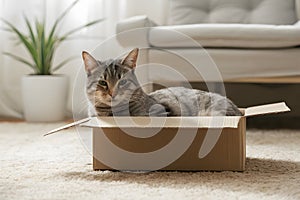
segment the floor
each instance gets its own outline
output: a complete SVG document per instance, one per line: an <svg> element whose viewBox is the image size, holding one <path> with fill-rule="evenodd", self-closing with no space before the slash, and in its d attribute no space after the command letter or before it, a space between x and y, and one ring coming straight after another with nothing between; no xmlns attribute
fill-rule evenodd
<svg viewBox="0 0 300 200"><path fill-rule="evenodd" d="M69 129L65 131L45 137L42 135L48 131L64 124L61 123L47 124L32 124L20 122L15 123L1 122L0 127L0 149L1 155L0 160L0 199L125 199L170 199L174 200L179 199L300 199L300 130L247 130L247 151L246 172L166 172L132 173L105 171L92 171L90 151L82 144L82 140L74 129Z"/></svg>

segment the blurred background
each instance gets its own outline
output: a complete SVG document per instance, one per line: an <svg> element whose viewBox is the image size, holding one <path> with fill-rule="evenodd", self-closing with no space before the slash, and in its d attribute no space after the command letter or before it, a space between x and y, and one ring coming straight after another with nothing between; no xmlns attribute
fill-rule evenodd
<svg viewBox="0 0 300 200"><path fill-rule="evenodd" d="M185 6L180 3L186 1L169 0L82 0L73 8L63 21L59 29L61 33L96 19L104 19L104 21L94 26L85 28L80 31L65 42L59 47L56 53L54 62L58 63L67 57L74 56L77 57L55 73L68 75L69 81L69 88L66 112L66 116L72 117L72 90L78 70L82 66L81 53L84 50L91 52L96 49L98 45L113 37L116 33L116 27L123 26L122 21L130 24L127 19L135 16L142 15L154 24L161 25L178 25L179 21L178 16L184 18L186 14L182 13L178 15L170 21L170 17L180 10L177 9ZM292 108L292 112L275 116L260 117L249 120L250 126L257 127L282 127L295 128L300 126L300 111L299 106L300 92L300 65L293 65L293 71L286 77L274 80L264 79L229 81L225 82L226 95L232 99L238 106L243 107L260 104L284 101ZM0 118L5 119L23 119L23 110L21 88L21 79L23 75L32 73L31 69L23 66L23 64L1 53L0 56ZM24 20L24 15L28 16L29 20L40 19L45 19L48 25L53 24L56 19L74 0L28 0L24 1L10 0L0 0L0 17L10 22L22 30L26 31L26 26ZM5 24L0 20L0 26L2 29L0 32L0 52L13 52L25 58L30 57L22 45L17 45L11 33L4 30ZM114 38L111 40L116 40L113 47L107 46L100 51L112 55L119 54L126 51L132 47L122 44ZM218 88L218 83L205 83L191 79L190 83L196 88L203 89L207 89L207 84L214 84L214 87ZM214 60L215 52L229 47L223 46L210 46L209 43L206 47ZM193 5L198 2L202 2L200 6L207 6L209 1L187 1L189 6ZM244 64L255 62L252 57L245 56ZM211 18L212 22L205 21L204 23L230 23L228 22L221 22L216 18ZM299 12L299 1L287 1L292 5L296 6ZM268 71L264 71L264 75L268 74L275 75L273 70ZM292 53L296 57L300 57L298 50ZM268 123L260 123L262 119L269 119ZM233 6L239 8L238 13L242 13L238 3ZM258 52L268 48L264 46L260 47ZM245 49L245 47L234 47L235 51L238 49ZM216 56L216 64L219 66L218 56ZM212 6L211 3L209 9L205 12L209 13ZM285 57L282 59L288 59L293 60L294 58ZM240 22L229 22L236 25ZM231 5L233 1L225 1ZM297 14L293 14L293 17L297 18ZM154 86L155 90L161 86ZM283 49L288 47L279 47L279 49ZM248 24L249 18L245 18ZM263 24L268 22L258 22ZM279 73L276 77L281 77ZM195 6L194 10L199 7ZM292 23L297 23L297 20ZM294 8L287 8L295 10ZM277 26L281 24L274 24Z"/></svg>
<svg viewBox="0 0 300 200"><path fill-rule="evenodd" d="M71 116L71 96L73 83L79 67L82 67L81 54L82 50L92 51L105 40L115 35L116 23L122 19L132 16L142 14L148 14L155 19L159 19L160 7L160 0L148 1L118 0L81 0L70 12L63 21L59 31L61 33L93 20L103 18L104 21L92 27L85 28L73 36L59 47L56 53L54 62L58 63L67 57L74 56L78 57L59 70L56 74L67 74L69 78L70 84L69 96L67 110L68 116ZM0 35L0 91L0 118L17 118L22 119L21 79L23 75L33 73L31 69L23 64L9 57L2 54L2 52L13 52L25 58L29 57L23 45L16 45L17 42L11 33L1 30ZM29 20L33 20L37 17L40 20L46 16L46 21L51 27L55 20L74 0L28 0L24 1L10 0L0 0L0 17L12 23L22 30L26 31L26 27L24 15L28 16ZM104 51L115 51L111 47ZM5 26L1 20L0 25L3 29Z"/></svg>

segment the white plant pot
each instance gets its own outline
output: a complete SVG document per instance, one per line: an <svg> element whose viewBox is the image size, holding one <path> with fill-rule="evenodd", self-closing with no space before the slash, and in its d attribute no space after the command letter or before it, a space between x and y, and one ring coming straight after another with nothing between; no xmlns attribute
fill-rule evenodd
<svg viewBox="0 0 300 200"><path fill-rule="evenodd" d="M26 121L35 122L50 122L59 121L65 119L67 98L68 90L68 77L61 75L29 75L22 78L22 90L23 106L24 116Z"/></svg>

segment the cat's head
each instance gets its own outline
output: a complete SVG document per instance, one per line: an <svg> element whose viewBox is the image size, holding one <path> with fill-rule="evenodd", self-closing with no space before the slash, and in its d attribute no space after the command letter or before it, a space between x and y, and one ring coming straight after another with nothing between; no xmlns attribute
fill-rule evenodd
<svg viewBox="0 0 300 200"><path fill-rule="evenodd" d="M114 59L103 61L99 61L94 58L87 52L82 52L82 56L84 63L85 69L87 76L87 81L86 88L87 96L94 106L101 106L105 105L110 106L119 105L123 103L127 103L136 89L140 87L136 77L134 73L135 68L139 49L134 49L127 55L122 59Z"/></svg>

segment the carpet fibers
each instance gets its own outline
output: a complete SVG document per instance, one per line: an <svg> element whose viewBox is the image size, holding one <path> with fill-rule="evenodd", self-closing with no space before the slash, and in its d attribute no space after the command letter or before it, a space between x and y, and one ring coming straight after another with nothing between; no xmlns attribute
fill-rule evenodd
<svg viewBox="0 0 300 200"><path fill-rule="evenodd" d="M5 123L0 123L0 199L73 199L122 199L170 199L174 200L179 199L300 199L300 130L275 130L270 131L252 130L247 130L247 160L245 172L167 172L133 173L103 171L92 171L90 154L84 148L75 130L70 129L60 133L46 137L41 136L47 131L62 125L57 123L51 124Z"/></svg>

